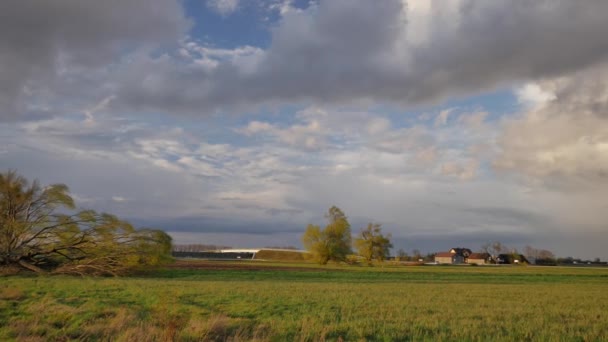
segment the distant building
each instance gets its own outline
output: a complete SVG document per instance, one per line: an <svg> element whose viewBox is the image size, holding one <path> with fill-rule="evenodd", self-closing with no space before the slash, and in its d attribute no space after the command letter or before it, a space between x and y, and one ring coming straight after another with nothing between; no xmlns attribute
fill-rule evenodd
<svg viewBox="0 0 608 342"><path fill-rule="evenodd" d="M435 254L435 262L441 264L460 264L464 263L464 257L461 255L455 253L449 252L440 252Z"/></svg>
<svg viewBox="0 0 608 342"><path fill-rule="evenodd" d="M490 254L486 253L472 253L468 256L467 263L472 264L483 265L491 263L491 258Z"/></svg>
<svg viewBox="0 0 608 342"><path fill-rule="evenodd" d="M510 253L512 254L499 254L496 260L498 264L514 264L529 263L529 262L524 255L515 253Z"/></svg>
<svg viewBox="0 0 608 342"><path fill-rule="evenodd" d="M463 256L465 259L465 261L472 253L471 249L458 247L456 248L452 248L450 251L450 253L454 253Z"/></svg>
<svg viewBox="0 0 608 342"><path fill-rule="evenodd" d="M481 265L490 263L492 257L487 253L473 253L470 249L466 248L456 247L458 248L453 248L448 252L440 252L435 255L435 262L441 264L476 264Z"/></svg>

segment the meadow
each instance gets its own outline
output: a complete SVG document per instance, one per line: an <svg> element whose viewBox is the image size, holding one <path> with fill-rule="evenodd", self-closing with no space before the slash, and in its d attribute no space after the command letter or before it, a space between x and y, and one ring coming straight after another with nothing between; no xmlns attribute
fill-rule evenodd
<svg viewBox="0 0 608 342"><path fill-rule="evenodd" d="M173 267L142 275L125 278L85 278L61 276L13 276L0 278L0 340L35 341L61 340L176 341L390 341L608 341L608 269L547 267L529 267L357 266L319 266L306 263L243 262L191 262L188 267Z"/></svg>

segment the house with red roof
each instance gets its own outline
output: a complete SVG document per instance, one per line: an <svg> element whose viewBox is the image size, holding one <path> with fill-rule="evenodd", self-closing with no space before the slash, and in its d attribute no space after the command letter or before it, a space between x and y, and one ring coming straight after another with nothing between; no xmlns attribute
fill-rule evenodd
<svg viewBox="0 0 608 342"><path fill-rule="evenodd" d="M470 249L466 248L456 247L458 248L453 248L448 252L440 252L435 254L435 262L439 264L479 264L477 265L488 264L491 260L491 256L487 253L473 253Z"/></svg>

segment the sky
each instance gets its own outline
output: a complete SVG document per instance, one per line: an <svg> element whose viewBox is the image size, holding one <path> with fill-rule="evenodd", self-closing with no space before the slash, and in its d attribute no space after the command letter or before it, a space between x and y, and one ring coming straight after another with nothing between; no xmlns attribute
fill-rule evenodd
<svg viewBox="0 0 608 342"><path fill-rule="evenodd" d="M460 246L477 250L484 242L499 241L519 250L526 245L550 250L559 256L608 259L608 19L607 0L441 0L333 0L329 1L251 0L53 0L6 0L0 2L0 171L14 170L44 184L67 183L79 207L114 213L140 226L163 228L179 243L223 244L236 247L301 246L300 237L308 224L324 225L327 209L335 204L347 214L355 234L370 222L381 223L385 232L391 234L395 249L437 252Z"/></svg>

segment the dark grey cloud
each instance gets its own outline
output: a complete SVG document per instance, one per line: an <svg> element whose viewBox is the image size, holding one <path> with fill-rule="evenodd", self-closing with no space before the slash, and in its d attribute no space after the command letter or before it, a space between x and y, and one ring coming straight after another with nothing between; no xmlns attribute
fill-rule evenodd
<svg viewBox="0 0 608 342"><path fill-rule="evenodd" d="M296 233L303 232L306 228L305 224L275 221L271 222L267 221L263 222L252 220L248 220L241 218L217 218L205 216L192 216L190 217L182 217L170 219L161 218L157 219L135 217L129 220L139 226L143 226L160 228L166 231L171 232L224 233L266 235L270 234L291 233Z"/></svg>
<svg viewBox="0 0 608 342"><path fill-rule="evenodd" d="M7 0L0 4L0 103L3 119L21 112L37 117L68 110L64 103L115 95L112 109L123 111L154 111L204 114L219 110L243 110L253 106L302 102L350 104L361 101L391 102L402 105L416 105L495 88L517 81L564 74L605 60L608 55L608 23L603 16L608 10L608 3L601 0L561 1L500 1L466 0L447 3L439 1L385 1L343 0L323 1L304 10L287 12L271 31L272 39L268 49L247 48L211 52L199 49L186 58L177 53L152 54L135 50L167 43L177 46L185 37L189 27L180 2L171 0L156 1L144 0L82 2L74 0L40 1L28 0Z"/></svg>
<svg viewBox="0 0 608 342"><path fill-rule="evenodd" d="M605 60L608 55L608 42L604 36L608 26L601 13L608 11L608 3L600 0L585 0L577 2L560 0L554 1L537 1L519 0L504 2L500 1L464 0L458 8L458 17L445 16L444 19L455 19L459 22L454 31L454 26L439 20L433 25L429 43L426 47L413 50L413 77L412 90L405 96L414 101L436 96L482 90L516 81L539 78L567 73ZM432 1L432 8L439 10L444 2Z"/></svg>
<svg viewBox="0 0 608 342"><path fill-rule="evenodd" d="M38 0L7 0L0 3L0 117L5 119L26 112L37 112L31 106L39 100L35 97L50 95L59 96L58 102L71 101L81 93L82 89L78 89L87 78L86 74L93 73L94 68L108 66L127 51L146 46L157 47L164 43L174 44L187 31L189 23L185 18L180 4L172 0L115 0L93 1L65 0L42 1ZM57 90L70 85L73 80L74 72L80 83L75 85L77 92L62 94ZM92 90L99 90L100 84L88 83Z"/></svg>
<svg viewBox="0 0 608 342"><path fill-rule="evenodd" d="M410 1L410 8L425 2L430 4L427 11L411 11L399 1L363 1L337 0L322 2L303 11L287 13L273 30L271 47L248 59L219 59L214 67L193 69L171 60L142 60L141 73L133 74L120 86L123 105L149 109L158 108L198 113L221 109L246 108L250 105L302 102L329 103L352 103L356 101L387 101L397 104L414 105L491 89L524 80L559 75L600 62L608 57L608 42L605 38L608 26L603 13L608 13L608 3L602 0L564 1L495 1L465 0L447 5L443 2ZM156 70L153 78L142 70Z"/></svg>
<svg viewBox="0 0 608 342"><path fill-rule="evenodd" d="M549 217L546 217L534 212L516 208L496 207L477 207L473 208L467 208L462 211L474 215L473 221L480 225L486 225L491 226L500 225L504 225L516 227L521 226L528 226L547 227L552 223Z"/></svg>

